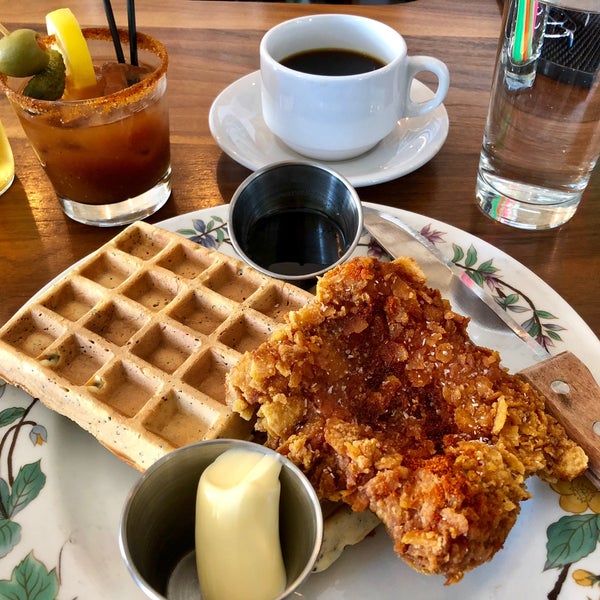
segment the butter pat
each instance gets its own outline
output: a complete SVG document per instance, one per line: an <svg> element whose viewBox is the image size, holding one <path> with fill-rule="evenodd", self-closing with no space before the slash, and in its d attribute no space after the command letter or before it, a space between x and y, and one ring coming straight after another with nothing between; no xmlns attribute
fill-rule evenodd
<svg viewBox="0 0 600 600"><path fill-rule="evenodd" d="M196 502L196 524L195 531L197 566L202 594L205 600L273 600L285 589L286 575L279 536L280 462L276 456L240 449L233 449L225 452L206 468L199 481Z"/></svg>

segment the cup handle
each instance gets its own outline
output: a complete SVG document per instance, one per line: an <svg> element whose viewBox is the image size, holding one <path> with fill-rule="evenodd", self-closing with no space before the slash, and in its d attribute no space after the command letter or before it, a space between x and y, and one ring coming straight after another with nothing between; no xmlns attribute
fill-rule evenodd
<svg viewBox="0 0 600 600"><path fill-rule="evenodd" d="M412 56L407 58L407 78L405 112L405 117L411 117L423 115L435 109L442 103L446 96L449 88L449 72L447 66L441 61L433 57L425 56ZM437 76L438 84L434 97L429 100L422 102L413 102L410 97L410 93L413 81L418 72L428 71L432 72Z"/></svg>

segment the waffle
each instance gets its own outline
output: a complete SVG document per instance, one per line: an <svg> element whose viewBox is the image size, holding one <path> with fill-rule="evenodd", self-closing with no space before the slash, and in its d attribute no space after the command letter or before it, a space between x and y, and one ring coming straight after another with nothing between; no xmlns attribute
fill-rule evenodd
<svg viewBox="0 0 600 600"><path fill-rule="evenodd" d="M0 331L0 377L40 399L45 406L75 421L115 454L141 471L169 452L190 442L221 437L251 438L253 425L226 407L224 377L245 351L258 347L290 310L303 306L312 296L303 290L261 274L235 259L202 247L185 238L142 222L134 223L25 305Z"/></svg>

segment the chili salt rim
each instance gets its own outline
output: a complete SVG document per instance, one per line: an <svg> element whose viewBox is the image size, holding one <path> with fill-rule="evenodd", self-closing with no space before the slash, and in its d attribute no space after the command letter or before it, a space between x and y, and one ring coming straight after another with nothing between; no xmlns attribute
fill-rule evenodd
<svg viewBox="0 0 600 600"><path fill-rule="evenodd" d="M151 53L159 59L160 63L156 68L141 81L119 91L103 96L78 100L44 100L28 97L10 87L8 83L8 77L0 72L0 88L8 97L18 103L22 109L35 114L43 113L47 114L67 107L72 110L94 107L108 111L113 108L119 108L137 102L143 98L152 87L165 75L168 68L168 54L164 45L154 38L141 32L137 32L137 38L138 50L143 50ZM92 27L81 29L86 41L107 41L112 45L113 40L109 28ZM129 39L128 32L120 28L118 32L121 42L128 43ZM50 40L50 36L46 36L44 40Z"/></svg>

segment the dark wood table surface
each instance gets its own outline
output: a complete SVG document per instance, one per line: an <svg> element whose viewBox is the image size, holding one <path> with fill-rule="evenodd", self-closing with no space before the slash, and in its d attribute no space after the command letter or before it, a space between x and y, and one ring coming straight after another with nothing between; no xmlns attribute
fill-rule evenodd
<svg viewBox="0 0 600 600"><path fill-rule="evenodd" d="M345 12L369 16L390 24L405 36L411 54L430 54L445 60L451 74L451 87L445 103L451 123L448 138L440 152L427 164L398 180L358 190L362 199L412 211L449 223L484 239L515 258L547 282L579 313L597 336L600 332L600 203L600 174L595 172L576 216L561 229L543 232L520 231L494 222L478 211L474 195L475 179L500 24L501 2L494 0L459 2L451 0L426 0L394 5L342 5L174 0L137 0L137 27L164 41L170 54L169 86L173 172L173 195L165 207L148 220L152 223L194 210L227 203L249 171L222 153L210 134L207 117L211 104L220 91L240 77L259 68L258 41L268 28L286 19L319 12ZM0 117L10 138L16 160L16 181L0 199L0 326L46 282L117 234L118 228L103 229L78 224L63 215L54 194L6 100L0 101ZM25 3L3 2L0 19L8 28L25 27L43 28L45 14L57 6L50 0ZM73 0L68 3L83 26L106 24L101 0ZM125 2L114 3L118 22L126 25Z"/></svg>

